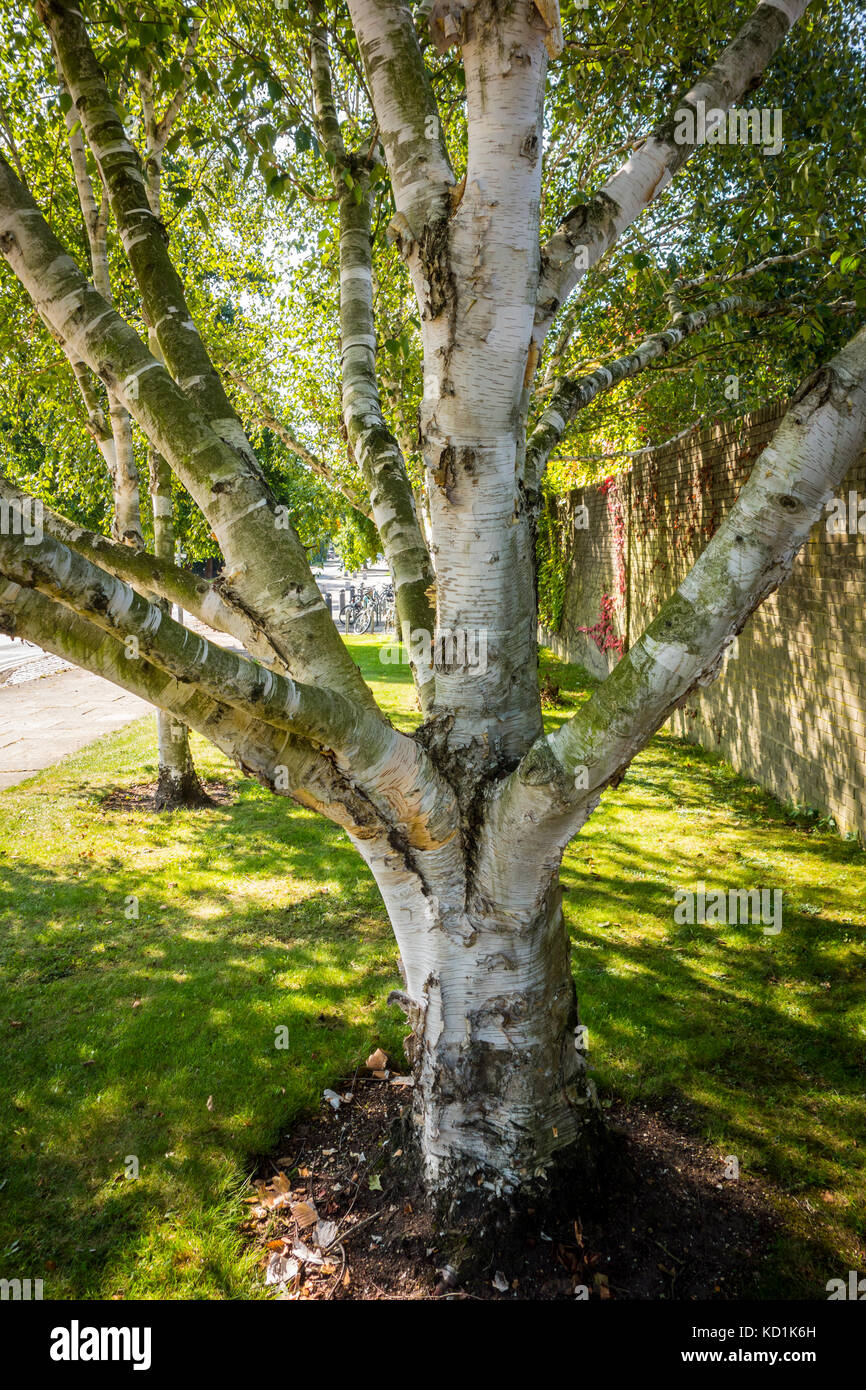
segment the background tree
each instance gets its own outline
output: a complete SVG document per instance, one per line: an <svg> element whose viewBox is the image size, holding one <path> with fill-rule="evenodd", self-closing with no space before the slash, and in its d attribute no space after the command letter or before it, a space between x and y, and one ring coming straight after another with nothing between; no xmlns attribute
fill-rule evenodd
<svg viewBox="0 0 866 1390"><path fill-rule="evenodd" d="M805 122L816 85L829 99L860 60L844 6L810 11L790 74L778 54L806 0L763 0L730 38L730 6L678 4L674 60L670 5L624 20L606 4L592 20L545 5L438 0L417 20L400 0L350 0L347 12L229 4L215 9L220 46L191 76L207 114L165 145L164 180L171 185L170 158L222 160L231 214L247 203L255 169L272 197L262 250L283 226L282 281L310 280L305 321L328 329L284 345L292 360L244 356L217 305L224 296L184 259L183 228L168 230L145 195L146 171L118 111L112 74L138 42L158 63L174 51L163 11L101 5L98 58L90 35L96 9L40 0L37 6L109 202L154 347L86 278L8 160L0 162L0 252L50 330L123 404L217 538L226 571L210 586L156 555L122 546L48 513L43 539L0 536L0 622L141 695L200 731L270 789L318 810L344 828L375 876L398 941L405 987L392 996L409 1018L414 1108L424 1175L432 1196L465 1208L530 1184L591 1129L594 1108L562 920L558 872L562 850L675 706L719 672L725 647L785 575L832 491L855 460L866 433L866 330L855 331L860 272L841 227L831 229L845 256L826 267L810 215L789 227L780 188L755 197L741 224L742 188L769 183L750 147L711 172L717 150L675 140L677 110L733 106L752 94L770 65L785 77L783 113ZM729 515L690 574L587 703L553 735L543 736L537 682L534 530L546 461L590 405L721 323L754 321L770 337L787 318L759 296L762 215L783 236L769 250L799 267L814 250L825 273L802 291L821 330L821 356ZM355 497L360 480L395 584L397 608L425 722L413 737L396 732L380 710L325 610L300 537L249 436L265 428L309 471ZM679 198L689 204L680 250L640 292L663 321L634 324L644 344L600 366L579 356L573 376L566 369L585 320L594 350L604 342L604 317L588 299L639 222L653 267L653 218ZM857 140L832 133L802 169L810 190L859 158ZM173 621L158 601L178 604L243 641L250 658L216 648ZM703 226L714 185L719 206L731 196L736 255L718 255L720 232ZM582 146L575 71L590 99L600 71L594 154ZM239 320L267 325L281 314L250 291L236 305ZM824 61L804 90L791 76L813 38ZM338 393L340 445L311 435ZM21 495L2 485L9 515ZM193 204L206 179L185 183Z"/></svg>
<svg viewBox="0 0 866 1390"><path fill-rule="evenodd" d="M104 461L112 485L112 536L128 545L143 547L139 479L131 417L114 391L106 390L63 340L58 341L81 397L86 428ZM59 87L58 106L65 119L73 195L67 186L69 171L63 170L58 178L59 146L56 140L50 162L52 200L62 208L67 221L80 215L93 284L109 304L115 301L109 245L109 202L106 189L88 156L80 119L66 85L56 53L52 53ZM195 771L186 725L162 711L157 711L158 768L155 803L158 810L209 804ZM179 78L163 115L156 120L152 80L145 62L140 69L136 91L141 102L150 195L159 214L159 159L188 87L188 60L198 38L199 27L196 22L189 33ZM170 474L151 449L149 454L154 552L162 557L175 560ZM26 178L14 133L25 95L31 101L34 82L39 86L39 52L35 68L29 67L26 86L19 84L4 107L4 135ZM36 172L43 172L46 151L37 148ZM22 454L17 450L12 475L21 473ZM56 413L51 423L52 436L57 429ZM38 394L43 395L44 379Z"/></svg>

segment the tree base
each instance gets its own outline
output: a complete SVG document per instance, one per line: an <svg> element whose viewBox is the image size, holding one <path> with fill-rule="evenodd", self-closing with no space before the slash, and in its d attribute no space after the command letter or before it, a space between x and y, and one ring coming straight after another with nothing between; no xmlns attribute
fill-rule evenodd
<svg viewBox="0 0 866 1390"><path fill-rule="evenodd" d="M299 1228L292 1216L292 1203L314 1203L319 1219L334 1222L338 1238L319 1264L302 1260L290 1278L270 1289L275 1297L323 1299L459 1299L488 1300L719 1299L761 1296L761 1267L778 1237L779 1221L772 1197L744 1174L737 1182L724 1182L724 1154L697 1138L698 1116L688 1116L682 1102L654 1108L616 1103L607 1113L591 1157L564 1153L545 1185L486 1216L481 1226L441 1224L428 1209L414 1150L406 1147L407 1091L393 1083L355 1077L335 1086L339 1095L354 1093L336 1112L324 1100L319 1114L293 1124L282 1150L260 1161L262 1206L253 1206L246 1230L261 1259L262 1278L277 1254L273 1242L285 1238L287 1259L300 1240L309 1251L315 1248L315 1227ZM798 1297L824 1297L822 1271L814 1289L803 1289Z"/></svg>
<svg viewBox="0 0 866 1390"><path fill-rule="evenodd" d="M489 1261L489 1252L530 1238L538 1225L538 1212L544 1212L546 1220L556 1225L567 1218L574 1208L575 1194L580 1194L581 1202L597 1202L603 1190L606 1175L616 1152L616 1142L599 1109L587 1107L576 1140L556 1153L540 1175L529 1175L517 1190L502 1190L502 1178L496 1171L478 1165L455 1172L432 1191L425 1192L428 1207L450 1253L447 1261L452 1277L462 1282L474 1278ZM402 1121L402 1132L406 1137L406 1150L420 1173L423 1167L416 1127L408 1117Z"/></svg>
<svg viewBox="0 0 866 1390"><path fill-rule="evenodd" d="M154 796L154 806L157 811L173 810L182 808L193 809L210 807L215 804L211 797L205 792L195 772L188 772L179 777L161 768Z"/></svg>

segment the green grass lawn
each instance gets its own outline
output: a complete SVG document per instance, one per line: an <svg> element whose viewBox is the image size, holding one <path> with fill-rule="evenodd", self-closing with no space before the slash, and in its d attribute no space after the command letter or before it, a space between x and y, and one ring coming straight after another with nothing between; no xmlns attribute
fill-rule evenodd
<svg viewBox="0 0 866 1390"><path fill-rule="evenodd" d="M153 720L147 718L0 796L0 1037L2 1045L0 1188L0 1277L43 1277L46 1297L250 1298L266 1294L238 1231L250 1158L278 1146L293 1118L379 1044L398 1057L405 1020L384 1002L397 980L396 951L372 878L336 827L244 780L218 753L196 737L193 748L202 775L230 782L236 796L229 806L162 816L106 806L110 791L155 777ZM766 1292L821 1298L826 1279L866 1265L866 950L866 855L857 845L804 823L709 754L662 735L642 754L566 855L563 879L579 994L601 1097L683 1097L708 1138L778 1190L785 1231L767 1274ZM758 927L676 926L673 892L702 880L709 886L782 888L784 930L771 938ZM408 668L379 663L380 637L350 640L376 696L401 728L417 720ZM552 726L590 689L581 670L544 660L570 704L547 712ZM138 1158L139 1178L124 1177L130 1155ZM280 1028L288 1029L288 1048L274 1046Z"/></svg>

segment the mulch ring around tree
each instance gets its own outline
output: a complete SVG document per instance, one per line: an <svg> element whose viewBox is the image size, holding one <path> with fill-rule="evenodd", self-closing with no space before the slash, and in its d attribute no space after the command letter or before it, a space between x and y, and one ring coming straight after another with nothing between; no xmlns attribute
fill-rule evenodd
<svg viewBox="0 0 866 1390"><path fill-rule="evenodd" d="M610 1132L595 1193L568 1181L547 1201L529 1207L461 1265L454 1257L454 1234L439 1228L425 1209L414 1163L401 1147L411 1095L407 1078L380 1073L381 1079L358 1074L325 1094L320 1113L295 1123L278 1155L258 1162L245 1232L260 1254L262 1279L279 1299L367 1300L386 1299L668 1300L727 1299L754 1296L759 1270L779 1220L760 1184L748 1177L726 1178L726 1157L690 1133L683 1103L654 1108L616 1103L606 1113Z"/></svg>
<svg viewBox="0 0 866 1390"><path fill-rule="evenodd" d="M157 786L156 781L151 783L133 784L119 788L112 788L98 794L99 805L102 809L136 812L154 812ZM202 788L212 803L218 806L226 806L232 804L237 798L237 785L219 780L209 779L200 781Z"/></svg>

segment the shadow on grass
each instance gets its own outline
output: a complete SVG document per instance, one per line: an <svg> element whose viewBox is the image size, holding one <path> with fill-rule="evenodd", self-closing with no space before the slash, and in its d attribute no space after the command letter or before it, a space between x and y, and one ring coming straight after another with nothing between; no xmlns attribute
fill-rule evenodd
<svg viewBox="0 0 866 1390"><path fill-rule="evenodd" d="M164 1274L167 1296L190 1296L213 1283L213 1260L222 1272L210 1296L249 1296L248 1271L226 1265L226 1245L237 1241L237 1200L249 1155L274 1146L293 1114L317 1104L323 1088L380 1042L398 1056L401 1027L383 1001L397 981L393 938L366 867L337 831L252 789L234 807L173 815L170 864L139 832L141 818L110 817L131 840L128 861L116 853L100 864L74 858L50 865L22 852L0 868L2 938L0 1036L13 1064L4 1069L4 1110L13 1120L4 1130L0 1163L6 1221L0 1275L13 1277L23 1264L46 1278L46 1296L109 1296L115 1286L127 1295L147 1279L131 1265L153 1260L176 1224L181 1230L179 1264ZM184 1241L197 1222L218 1224L229 1206L233 1215L208 1258L184 1260ZM139 1176L126 1178L130 1158Z"/></svg>
<svg viewBox="0 0 866 1390"><path fill-rule="evenodd" d="M238 1197L250 1155L271 1151L294 1117L380 1044L398 1059L404 1024L383 1002L396 979L396 950L373 880L349 843L328 823L239 779L233 804L149 819L104 807L105 786L142 776L141 736L125 732L101 751L89 778L49 774L4 800L9 848L0 863L0 1036L8 1062L0 1082L4 1109L0 1277L45 1276L47 1296L251 1297L259 1288L240 1250ZM627 1101L682 1097L695 1125L750 1172L788 1192L783 1241L768 1291L823 1297L823 1281L860 1265L866 1209L862 928L866 854L835 836L804 831L773 798L739 779L713 755L663 735L654 740L565 855L565 917L574 939L576 981L603 1095L620 1094ZM771 939L758 926L690 927L673 923L675 888L707 886L783 888L784 931ZM409 669L382 665L371 645L356 655L370 679L381 679L395 713L411 724ZM553 677L572 704L549 712L548 725L570 715L591 686L584 674L557 662ZM130 1156L139 1160L138 1179L123 1176Z"/></svg>

